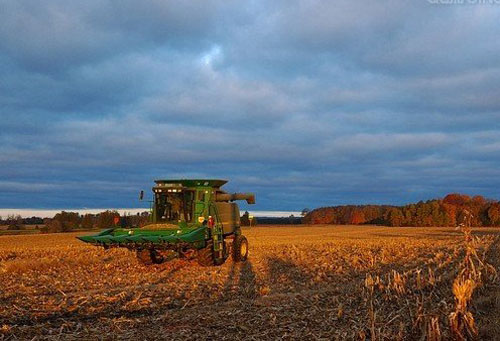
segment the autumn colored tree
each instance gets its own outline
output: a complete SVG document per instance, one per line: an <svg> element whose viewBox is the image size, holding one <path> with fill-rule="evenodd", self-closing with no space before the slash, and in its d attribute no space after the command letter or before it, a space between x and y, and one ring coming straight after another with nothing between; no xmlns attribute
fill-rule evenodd
<svg viewBox="0 0 500 341"><path fill-rule="evenodd" d="M488 200L481 196L471 196L455 193L451 193L441 200L429 200L425 202L421 201L415 204L409 204L401 207L368 205L364 206L340 206L320 208L310 211L303 219L303 223L308 224L361 224L365 223L382 224L393 226L457 226L464 218L464 211L469 212L468 219L472 226L500 225L500 203Z"/></svg>
<svg viewBox="0 0 500 341"><path fill-rule="evenodd" d="M54 216L49 224L49 232L67 232L79 227L81 222L81 218L79 214L75 212L69 212L63 211L58 213Z"/></svg>
<svg viewBox="0 0 500 341"><path fill-rule="evenodd" d="M349 223L354 225L361 224L365 222L365 217L363 212L362 209L354 209L352 212Z"/></svg>
<svg viewBox="0 0 500 341"><path fill-rule="evenodd" d="M445 212L446 218L447 223L446 226L457 226L457 206L451 204L445 203L443 203L443 208Z"/></svg>
<svg viewBox="0 0 500 341"><path fill-rule="evenodd" d="M63 225L59 220L56 220L54 219L50 221L41 231L45 233L53 233L64 232Z"/></svg>
<svg viewBox="0 0 500 341"><path fill-rule="evenodd" d="M83 217L81 224L82 228L87 229L92 229L94 226L94 216L91 214L85 214Z"/></svg>
<svg viewBox="0 0 500 341"><path fill-rule="evenodd" d="M492 204L489 208L487 212L488 217L490 225L495 226L499 226L500 224L500 204L496 203L498 204Z"/></svg>
<svg viewBox="0 0 500 341"><path fill-rule="evenodd" d="M443 202L449 204L457 206L463 206L470 202L472 200L469 196L461 194L455 193L451 193L453 194L448 194L443 200Z"/></svg>
<svg viewBox="0 0 500 341"><path fill-rule="evenodd" d="M114 211L107 210L107 211L99 213L97 217L96 227L101 229L113 227L115 224L115 217L116 217L120 218L120 214L116 211L112 210Z"/></svg>
<svg viewBox="0 0 500 341"><path fill-rule="evenodd" d="M402 226L404 221L404 217L402 211L398 208L390 208L385 214L385 219L387 223L387 225L392 226Z"/></svg>

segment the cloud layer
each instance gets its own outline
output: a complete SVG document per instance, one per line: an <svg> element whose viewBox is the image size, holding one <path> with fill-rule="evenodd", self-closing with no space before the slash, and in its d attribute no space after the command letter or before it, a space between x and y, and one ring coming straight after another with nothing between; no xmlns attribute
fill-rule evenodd
<svg viewBox="0 0 500 341"><path fill-rule="evenodd" d="M84 2L5 0L0 11L0 165L0 207L135 207L137 190L150 187L153 178L186 177L213 177L229 179L228 190L257 192L258 209L285 210L349 203L402 203L441 196L451 191L479 194L498 199L500 180L500 47L500 5L438 5L423 1L346 1L255 1L244 3L193 1L88 1Z"/></svg>

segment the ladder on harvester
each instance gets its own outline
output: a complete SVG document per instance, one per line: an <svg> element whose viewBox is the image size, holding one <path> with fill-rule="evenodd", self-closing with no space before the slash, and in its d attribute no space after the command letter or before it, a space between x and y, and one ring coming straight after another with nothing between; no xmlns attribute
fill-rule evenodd
<svg viewBox="0 0 500 341"><path fill-rule="evenodd" d="M212 204L211 203L209 211L214 213L215 220L214 225L212 229L212 236L214 252L214 257L217 259L224 259L224 244L223 229L223 225L216 205Z"/></svg>

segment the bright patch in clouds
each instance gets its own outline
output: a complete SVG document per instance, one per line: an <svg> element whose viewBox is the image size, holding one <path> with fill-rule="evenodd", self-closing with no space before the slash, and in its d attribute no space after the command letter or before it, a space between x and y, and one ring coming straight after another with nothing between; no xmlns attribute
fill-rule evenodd
<svg viewBox="0 0 500 341"><path fill-rule="evenodd" d="M221 62L223 57L221 49L219 46L213 46L208 52L203 55L202 60L203 64L207 66L211 66L215 62Z"/></svg>

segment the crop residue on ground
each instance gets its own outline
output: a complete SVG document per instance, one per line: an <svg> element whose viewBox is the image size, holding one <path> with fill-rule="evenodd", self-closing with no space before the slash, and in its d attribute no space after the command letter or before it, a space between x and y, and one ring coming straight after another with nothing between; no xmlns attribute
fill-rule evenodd
<svg viewBox="0 0 500 341"><path fill-rule="evenodd" d="M400 228L345 226L303 226L299 227L260 227L243 230L250 243L249 261L236 264L229 259L223 266L204 268L193 262L178 260L148 267L140 264L133 253L122 249L105 250L81 243L75 237L78 233L0 237L0 339L31 338L161 338L194 339L215 337L232 340L245 338L264 339L307 337L333 339L439 339L480 337L491 338L499 334L498 313L500 304L497 274L500 262L498 258L500 229L475 229L470 236L450 228Z"/></svg>

